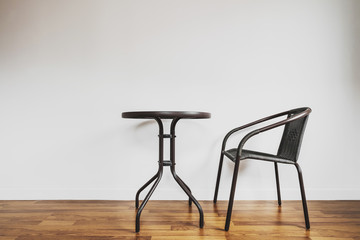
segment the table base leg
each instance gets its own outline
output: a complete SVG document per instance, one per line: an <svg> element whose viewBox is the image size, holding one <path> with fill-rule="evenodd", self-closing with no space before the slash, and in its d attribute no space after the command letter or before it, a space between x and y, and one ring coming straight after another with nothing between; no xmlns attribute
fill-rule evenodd
<svg viewBox="0 0 360 240"><path fill-rule="evenodd" d="M192 194L190 189L177 174L176 175L175 169L172 168L171 171L173 176L176 181L187 195L188 195L189 199L189 205L191 205L191 202L195 202L194 203L198 209L200 216L199 224L200 228L203 228L204 224L204 216L202 208L198 202Z"/></svg>
<svg viewBox="0 0 360 240"><path fill-rule="evenodd" d="M140 231L140 219L141 213L151 196L155 190L162 177L162 171L160 171L156 174L149 180L137 191L136 198L136 207L138 210L136 216L136 227L135 231L138 232ZM194 203L198 209L200 216L199 224L200 228L203 228L204 224L204 216L203 211L200 205L193 195L192 196L191 190L180 177L176 174L175 169L171 170L173 176L175 180L186 194L188 195L189 199L189 207L193 201ZM156 181L155 182L146 196L139 208L139 196L142 191L154 181Z"/></svg>
<svg viewBox="0 0 360 240"><path fill-rule="evenodd" d="M140 208L139 207L139 197L140 193L158 177L159 174L157 173L137 191L136 195L135 204L136 209Z"/></svg>
<svg viewBox="0 0 360 240"><path fill-rule="evenodd" d="M143 189L150 184L150 183L156 179L155 183L153 185L142 202L139 208L138 209L136 216L136 224L135 231L138 232L140 231L140 219L141 213L156 188L162 177L162 169L142 187ZM142 189L138 189L141 190L143 190Z"/></svg>

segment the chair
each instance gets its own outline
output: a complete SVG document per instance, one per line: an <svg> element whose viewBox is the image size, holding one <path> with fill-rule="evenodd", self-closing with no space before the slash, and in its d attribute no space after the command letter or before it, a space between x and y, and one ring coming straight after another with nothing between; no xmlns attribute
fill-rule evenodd
<svg viewBox="0 0 360 240"><path fill-rule="evenodd" d="M303 107L283 112L267 117L258 120L234 129L227 133L223 140L218 171L217 180L215 190L214 198L213 202L216 203L217 199L224 155L235 163L229 200L228 205L225 228L228 232L230 223L235 192L240 161L247 159L253 159L274 162L277 191L278 205L281 206L281 200L278 170L278 163L295 165L298 175L301 193L306 229L310 229L310 225L306 200L302 174L301 168L297 162L301 144L308 117L312 110L307 107ZM283 133L280 142L278 150L276 155L255 151L247 150L243 148L245 144L248 140L256 135L276 128L284 125ZM271 120L282 116L286 116L285 118L273 123L268 124L264 126L251 131L244 136L240 142L237 148L225 150L227 141L230 136L236 132L243 130L251 126Z"/></svg>

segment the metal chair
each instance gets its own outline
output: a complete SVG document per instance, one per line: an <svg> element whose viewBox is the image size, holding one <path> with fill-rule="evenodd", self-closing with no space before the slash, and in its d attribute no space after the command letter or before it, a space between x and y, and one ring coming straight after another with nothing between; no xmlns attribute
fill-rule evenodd
<svg viewBox="0 0 360 240"><path fill-rule="evenodd" d="M312 110L307 107L303 107L283 112L267 117L258 120L234 129L227 133L223 141L222 145L215 192L213 202L216 203L217 199L224 156L227 157L235 163L229 200L225 226L225 230L228 231L230 223L232 211L240 161L247 159L253 159L274 162L276 182L277 189L278 205L281 206L281 200L278 171L278 163L289 164L294 164L297 170L300 186L306 229L310 229L310 225L306 200L302 174L301 169L297 162L301 144L308 117ZM280 126L284 126L282 137L279 146L278 151L276 155L243 149L246 142L255 135L271 130ZM243 130L251 126L271 120L282 116L286 116L286 118L251 131L245 135L240 142L237 148L225 150L227 141L230 136L236 132Z"/></svg>

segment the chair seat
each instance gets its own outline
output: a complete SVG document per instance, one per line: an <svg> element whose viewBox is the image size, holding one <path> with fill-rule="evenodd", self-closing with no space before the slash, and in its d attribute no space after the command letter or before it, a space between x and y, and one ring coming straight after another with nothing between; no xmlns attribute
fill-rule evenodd
<svg viewBox="0 0 360 240"><path fill-rule="evenodd" d="M283 158L279 157L275 155L249 150L247 150L243 149L241 155L240 160L251 159L261 160L275 162L283 163L288 164L293 164L296 162ZM224 151L224 153L228 158L234 162L235 162L237 150L238 149L234 148L232 149L231 149Z"/></svg>

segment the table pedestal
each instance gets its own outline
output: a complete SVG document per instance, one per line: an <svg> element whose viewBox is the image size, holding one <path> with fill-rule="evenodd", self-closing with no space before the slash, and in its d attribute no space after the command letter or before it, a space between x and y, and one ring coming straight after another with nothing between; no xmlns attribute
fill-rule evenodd
<svg viewBox="0 0 360 240"><path fill-rule="evenodd" d="M160 117L154 117L159 126L159 167L157 173L149 180L137 191L136 196L136 208L138 209L136 217L136 232L140 232L140 219L141 213L156 188L162 177L163 171L163 166L169 166L172 174L174 178L183 190L189 197L189 205L190 207L193 201L198 209L200 216L199 224L202 229L204 225L204 220L203 211L199 203L192 194L190 189L184 182L176 173L175 168L175 127L177 123L181 118L174 118L171 123L170 130L170 134L164 134L163 124ZM164 138L170 138L170 160L164 160ZM154 183L139 207L139 196L142 191L153 182Z"/></svg>

